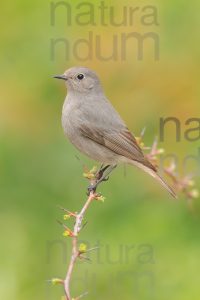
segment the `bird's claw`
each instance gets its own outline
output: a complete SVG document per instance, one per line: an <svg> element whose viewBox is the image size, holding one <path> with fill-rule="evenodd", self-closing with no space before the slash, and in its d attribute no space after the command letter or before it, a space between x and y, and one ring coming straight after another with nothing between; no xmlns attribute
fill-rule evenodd
<svg viewBox="0 0 200 300"><path fill-rule="evenodd" d="M96 191L96 185L89 185L87 189L87 196L89 196L91 192L95 193Z"/></svg>
<svg viewBox="0 0 200 300"><path fill-rule="evenodd" d="M101 180L102 181L108 181L109 180L109 176L107 176L107 177Z"/></svg>

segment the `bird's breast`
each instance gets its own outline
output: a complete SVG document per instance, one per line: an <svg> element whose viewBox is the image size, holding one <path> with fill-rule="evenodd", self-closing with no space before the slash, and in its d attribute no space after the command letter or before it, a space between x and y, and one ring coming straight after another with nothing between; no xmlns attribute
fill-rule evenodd
<svg viewBox="0 0 200 300"><path fill-rule="evenodd" d="M66 99L63 106L62 113L62 126L65 134L73 144L76 144L77 139L78 140L80 132L79 128L80 128L82 122L83 122L82 118L83 118L82 114L81 105L80 103L73 103L70 99Z"/></svg>

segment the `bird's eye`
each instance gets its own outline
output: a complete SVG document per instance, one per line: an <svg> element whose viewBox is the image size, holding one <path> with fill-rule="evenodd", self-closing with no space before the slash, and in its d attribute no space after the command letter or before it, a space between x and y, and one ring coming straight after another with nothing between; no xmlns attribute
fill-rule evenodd
<svg viewBox="0 0 200 300"><path fill-rule="evenodd" d="M82 80L84 77L84 75L82 74L78 74L77 76L78 80Z"/></svg>

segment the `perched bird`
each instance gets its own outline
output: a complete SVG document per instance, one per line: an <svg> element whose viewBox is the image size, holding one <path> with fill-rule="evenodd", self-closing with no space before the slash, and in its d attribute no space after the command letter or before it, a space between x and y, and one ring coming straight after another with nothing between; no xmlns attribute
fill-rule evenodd
<svg viewBox="0 0 200 300"><path fill-rule="evenodd" d="M80 151L92 159L107 166L101 169L104 171L109 167L110 171L120 163L127 163L135 166L145 171L159 181L163 187L167 189L172 196L176 197L175 193L171 188L161 177L158 173L156 168L147 160L133 135L128 129L125 123L105 95L98 77L94 71L84 67L72 67L62 75L53 76L55 78L64 80L68 91L62 110L62 124L65 134L73 145ZM100 180L102 182L103 176Z"/></svg>

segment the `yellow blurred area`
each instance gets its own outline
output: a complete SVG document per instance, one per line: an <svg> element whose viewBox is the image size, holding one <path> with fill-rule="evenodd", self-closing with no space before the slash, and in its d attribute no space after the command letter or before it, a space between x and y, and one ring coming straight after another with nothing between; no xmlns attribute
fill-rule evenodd
<svg viewBox="0 0 200 300"><path fill-rule="evenodd" d="M178 169L182 172L184 158L189 155L198 156L199 140L191 142L184 138L184 133L188 128L186 121L191 118L199 118L200 106L200 89L199 85L200 69L199 2L195 0L143 1L66 1L36 1L15 0L1 3L0 29L1 33L0 57L0 162L1 201L0 224L2 229L0 253L0 298L21 300L44 299L61 299L63 292L61 287L52 287L46 281L52 278L64 278L70 253L70 241L62 238L62 229L56 224L55 219L62 219L62 213L57 209L57 205L61 205L73 211L79 210L85 198L87 183L83 177L82 163L91 167L94 163L77 152L64 137L60 122L62 105L67 91L62 83L54 80L53 76L72 66L83 65L93 69L98 73L107 96L126 122L131 131L137 136L146 126L145 145L151 145L154 139L160 132L160 118L174 117L179 120L181 127L181 141L176 143L174 124L166 126L164 142L159 145L166 150L166 154L175 154L179 160ZM88 242L92 247L101 242L100 261L97 254L91 255L92 262L77 265L72 282L72 289L75 296L89 290L87 299L164 300L199 300L200 290L198 282L200 265L199 260L200 241L199 236L199 199L195 200L193 214L188 208L187 200L182 197L176 202L171 201L167 194L152 180L137 170L127 167L125 176L121 166L112 175L109 181L103 184L100 190L106 198L105 204L95 203L86 217L89 222L81 236L82 242ZM109 8L112 8L116 23L122 22L123 11L127 12L126 23L120 26L112 26ZM104 25L102 21L99 6L106 5ZM200 169L199 163L196 159L187 170ZM86 23L91 18L95 23L81 26L77 20ZM100 52L103 58L111 56L107 61L98 57ZM72 24L69 24L69 8L71 12ZM199 188L199 173L195 180ZM140 43L145 34L150 36L145 39ZM52 46L57 39L63 40ZM93 41L88 42L90 33ZM89 56L84 62L80 59ZM79 42L76 51L74 45ZM97 43L98 38L100 42L100 49ZM74 156L80 157L81 163ZM124 37L126 44L121 43ZM56 3L58 7L52 10Z"/></svg>

